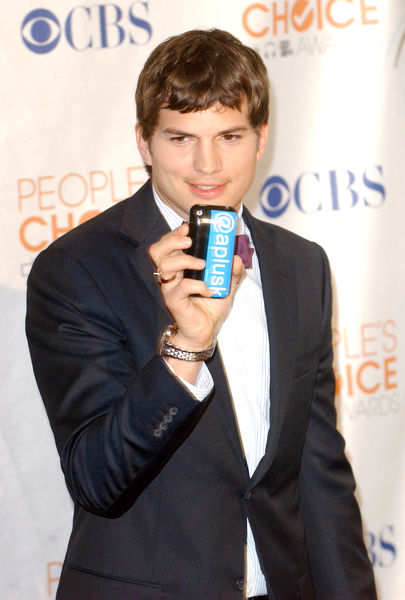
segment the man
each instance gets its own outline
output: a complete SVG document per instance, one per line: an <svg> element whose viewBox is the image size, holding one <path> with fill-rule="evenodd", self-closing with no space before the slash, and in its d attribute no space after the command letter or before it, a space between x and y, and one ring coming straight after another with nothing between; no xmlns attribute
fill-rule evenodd
<svg viewBox="0 0 405 600"><path fill-rule="evenodd" d="M58 600L235 600L253 596L281 600L371 600L376 597L372 572L364 547L352 473L344 455L344 443L336 430L330 323L331 302L328 263L322 250L315 244L252 217L241 205L266 144L268 115L268 80L261 57L224 31L191 31L166 41L152 52L138 80L136 141L152 179L139 192L58 240L37 258L29 278L27 330L34 369L56 439L66 481L75 504L74 524L57 595ZM240 214L241 233L249 237L254 247L251 268L244 268L239 257L234 258L231 292L227 299L213 299L204 283L183 277L184 269L203 269L204 262L183 252L191 245L186 222L191 205L198 203L233 206Z"/></svg>

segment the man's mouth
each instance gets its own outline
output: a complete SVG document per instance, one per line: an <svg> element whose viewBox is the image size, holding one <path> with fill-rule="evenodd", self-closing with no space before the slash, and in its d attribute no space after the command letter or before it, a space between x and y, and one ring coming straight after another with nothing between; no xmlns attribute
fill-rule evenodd
<svg viewBox="0 0 405 600"><path fill-rule="evenodd" d="M218 188L219 187L221 186L217 185L208 185L192 184L196 187L201 190L206 191Z"/></svg>
<svg viewBox="0 0 405 600"><path fill-rule="evenodd" d="M222 195L226 187L226 183L201 183L187 182L193 195L197 198L203 199L208 201L209 200L219 199Z"/></svg>

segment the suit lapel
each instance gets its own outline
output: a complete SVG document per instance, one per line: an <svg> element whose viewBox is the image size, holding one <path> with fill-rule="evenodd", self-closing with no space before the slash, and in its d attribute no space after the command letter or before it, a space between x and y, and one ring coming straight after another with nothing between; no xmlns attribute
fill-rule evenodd
<svg viewBox="0 0 405 600"><path fill-rule="evenodd" d="M289 384L291 377L291 366L294 360L295 350L295 335L297 319L297 308L295 276L291 262L287 255L274 243L274 229L266 223L255 219L244 208L244 217L251 233L259 261L270 346L270 428L267 441L265 454L252 477L252 485L256 485L269 469L276 450L285 412Z"/></svg>
<svg viewBox="0 0 405 600"><path fill-rule="evenodd" d="M123 215L120 231L123 236L129 238L134 245L134 249L129 258L131 263L155 301L159 310L159 328L165 327L172 319L163 301L159 286L155 280L153 274L155 267L149 256L148 251L149 246L170 230L168 225L158 209L154 200L150 180L128 202Z"/></svg>

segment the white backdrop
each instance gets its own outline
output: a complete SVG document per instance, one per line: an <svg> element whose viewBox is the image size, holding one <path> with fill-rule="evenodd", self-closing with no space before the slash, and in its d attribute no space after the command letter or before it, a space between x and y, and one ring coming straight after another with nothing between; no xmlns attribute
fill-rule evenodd
<svg viewBox="0 0 405 600"><path fill-rule="evenodd" d="M272 86L271 142L259 168L256 184L246 202L256 215L286 227L322 244L330 256L335 292L334 333L338 415L356 475L369 552L374 565L380 596L384 600L402 600L405 596L405 571L403 557L405 545L405 475L401 466L405 458L403 372L405 317L400 298L405 287L403 263L405 237L400 233L405 215L405 2L401 0L237 0L193 2L189 0L115 0L101 4L77 4L71 0L48 1L22 0L4 9L1 21L2 116L1 205L2 220L0 285L1 291L0 327L2 333L0 447L1 488L0 590L6 600L53 600L70 528L73 507L65 489L52 436L31 370L24 334L25 288L30 265L40 249L68 229L135 191L147 179L134 140L135 112L133 98L138 72L154 46L169 36L195 27L225 28L259 51L269 69Z"/></svg>

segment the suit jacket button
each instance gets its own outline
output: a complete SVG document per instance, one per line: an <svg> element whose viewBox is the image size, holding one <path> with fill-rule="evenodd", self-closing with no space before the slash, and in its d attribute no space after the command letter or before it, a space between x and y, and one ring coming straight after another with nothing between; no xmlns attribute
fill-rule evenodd
<svg viewBox="0 0 405 600"><path fill-rule="evenodd" d="M237 586L238 590L243 591L246 587L246 582L244 578L239 578L236 583L237 583Z"/></svg>
<svg viewBox="0 0 405 600"><path fill-rule="evenodd" d="M178 414L178 408L174 406L169 409L169 414L173 416L174 416Z"/></svg>
<svg viewBox="0 0 405 600"><path fill-rule="evenodd" d="M245 500L250 500L252 495L252 494L251 490L245 490L243 495Z"/></svg>
<svg viewBox="0 0 405 600"><path fill-rule="evenodd" d="M154 432L154 436L157 437L161 437L163 433L164 432L160 429L155 429Z"/></svg>

